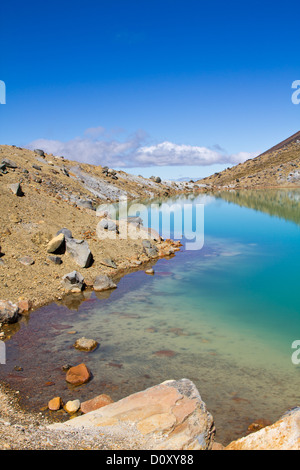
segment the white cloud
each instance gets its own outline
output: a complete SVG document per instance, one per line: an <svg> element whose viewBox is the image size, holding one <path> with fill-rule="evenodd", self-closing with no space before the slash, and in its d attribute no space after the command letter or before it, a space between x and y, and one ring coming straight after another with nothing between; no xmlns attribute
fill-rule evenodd
<svg viewBox="0 0 300 470"><path fill-rule="evenodd" d="M71 160L98 165L123 168L138 167L167 166L208 166L216 164L237 164L255 156L258 154L243 152L236 154L229 155L222 148L217 145L211 148L187 145L181 145L166 141L155 145L145 145L146 135L143 131L138 131L133 135L122 141L115 139L105 139L105 129L101 127L91 128L86 130L83 137L78 137L69 141L65 142L53 140L39 139L30 143L27 147L31 149L40 148L47 152L59 156L64 156Z"/></svg>

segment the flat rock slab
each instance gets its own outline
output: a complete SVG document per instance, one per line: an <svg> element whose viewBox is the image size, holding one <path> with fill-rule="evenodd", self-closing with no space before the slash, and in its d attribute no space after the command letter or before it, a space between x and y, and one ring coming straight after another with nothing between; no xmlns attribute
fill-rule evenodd
<svg viewBox="0 0 300 470"><path fill-rule="evenodd" d="M61 424L50 425L50 429L81 429L82 433L87 428L99 429L99 433L106 433L119 435L123 432L127 438L126 428L130 427L130 438L128 434L128 446L132 445L131 439L138 441L141 449L174 450L207 450L212 448L214 437L215 429L213 420L193 383L186 379L175 381L169 381L132 395L119 401Z"/></svg>

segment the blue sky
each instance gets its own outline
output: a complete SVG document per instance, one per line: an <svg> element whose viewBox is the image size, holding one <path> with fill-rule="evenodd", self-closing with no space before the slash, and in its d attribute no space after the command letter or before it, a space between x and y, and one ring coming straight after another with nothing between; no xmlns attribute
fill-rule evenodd
<svg viewBox="0 0 300 470"><path fill-rule="evenodd" d="M300 32L299 23L300 5L294 2L248 1L140 0L55 1L45 2L17 1L1 3L0 11L1 21L0 38L1 48L0 79L6 83L7 103L0 106L0 144L13 144L30 148L38 146L73 159L108 165L148 176L158 174L164 177L203 176L253 156L300 130L300 106L292 105L292 81L300 80L299 57Z"/></svg>

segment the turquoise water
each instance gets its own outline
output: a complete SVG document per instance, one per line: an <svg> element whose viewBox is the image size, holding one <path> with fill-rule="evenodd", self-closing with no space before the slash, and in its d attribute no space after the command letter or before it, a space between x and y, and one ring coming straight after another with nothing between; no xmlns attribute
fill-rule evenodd
<svg viewBox="0 0 300 470"><path fill-rule="evenodd" d="M28 323L22 323L19 330L7 344L8 364L0 369L0 377L21 390L31 408L38 408L54 396L60 395L65 399L87 399L101 393L109 393L115 400L168 379L187 377L194 381L201 395L215 419L217 430L217 440L226 443L245 434L248 425L259 417L275 421L289 408L299 404L299 388L300 368L291 362L293 340L300 339L300 304L299 289L300 191L261 191L253 194L246 193L222 194L176 199L178 206L204 204L204 247L199 250L183 250L170 260L159 260L154 267L156 275L148 276L143 272L135 272L121 279L116 290L104 296L86 293L84 302L71 309L62 304L48 306L32 314ZM84 361L93 372L93 380L84 386L73 390L66 385L60 366L66 363L75 364ZM91 354L80 353L71 346L81 336L94 338L102 344ZM190 220L191 208L185 228L175 222L174 235L184 234L191 238L193 227ZM164 236L169 225L159 224L158 217L153 216L153 227L161 230ZM12 367L17 364L23 368L23 372L14 372ZM141 216L146 219L147 213L142 211ZM199 220L199 232L203 228ZM53 388L45 384L53 382Z"/></svg>

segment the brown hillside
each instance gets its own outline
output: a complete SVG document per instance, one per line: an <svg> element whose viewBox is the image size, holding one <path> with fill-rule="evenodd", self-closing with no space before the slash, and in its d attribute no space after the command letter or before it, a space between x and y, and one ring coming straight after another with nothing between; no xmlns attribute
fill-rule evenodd
<svg viewBox="0 0 300 470"><path fill-rule="evenodd" d="M300 187L300 131L289 138L260 155L243 163L237 165L203 179L197 183L206 183L218 189L255 188Z"/></svg>

